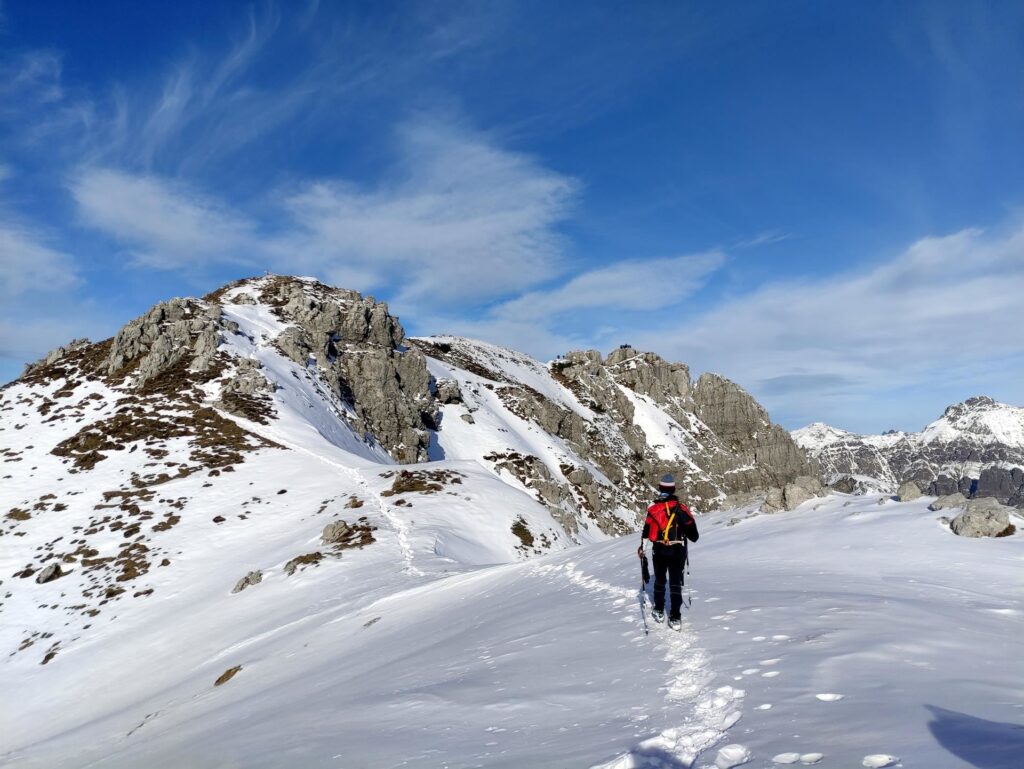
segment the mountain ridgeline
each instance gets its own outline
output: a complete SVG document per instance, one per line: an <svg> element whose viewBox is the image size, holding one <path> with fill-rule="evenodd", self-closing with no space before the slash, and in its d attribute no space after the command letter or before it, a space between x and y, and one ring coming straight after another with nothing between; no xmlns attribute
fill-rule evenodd
<svg viewBox="0 0 1024 769"><path fill-rule="evenodd" d="M570 352L547 365L515 351L459 337L409 338L382 302L308 279L271 276L232 283L200 299L174 299L158 305L104 342L75 341L27 368L22 384L64 383L54 394L70 393L84 381L106 382L124 403L114 418L84 423L78 432L51 449L86 471L109 455L169 429L203 436L208 454L239 455L268 444L250 428L280 416L275 394L291 385L273 376L266 362L243 354L247 341L232 315L242 312L261 321L279 357L298 365L322 400L316 410L333 416L334 425L317 422L317 429L335 443L387 462L408 464L440 459L474 459L532 492L572 534L586 518L608 533L630 529L647 502L656 479L665 472L675 473L686 498L702 512L818 474L815 465L755 400L734 382L710 373L692 382L687 366L624 345L606 357L595 351ZM152 416L157 408L175 413L171 427ZM61 405L59 397L45 397L37 405L42 410ZM446 433L458 432L460 441L438 440Z"/></svg>
<svg viewBox="0 0 1024 769"><path fill-rule="evenodd" d="M837 490L894 493L901 485L911 482L926 494L936 497L961 493L968 499L991 498L1003 504L1024 508L1024 409L995 401L989 397L978 396L948 407L942 416L917 433L892 431L879 435L860 435L817 423L793 432L794 440L818 462L827 481Z"/></svg>

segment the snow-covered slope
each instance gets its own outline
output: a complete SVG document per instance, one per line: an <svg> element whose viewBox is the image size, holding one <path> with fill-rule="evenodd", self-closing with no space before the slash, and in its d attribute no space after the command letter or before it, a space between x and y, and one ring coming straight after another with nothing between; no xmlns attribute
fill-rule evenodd
<svg viewBox="0 0 1024 769"><path fill-rule="evenodd" d="M937 495L959 491L970 497L994 497L1010 505L1024 506L1024 408L1003 404L986 397L976 397L947 408L942 416L919 433L890 432L880 435L857 435L819 422L792 432L793 440L818 461L827 479L833 482L843 476L852 476L861 486L891 493L904 481L913 480L924 490Z"/></svg>
<svg viewBox="0 0 1024 769"><path fill-rule="evenodd" d="M406 571L389 569L404 550L396 536L287 578L277 572L237 596L226 587L245 562L196 563L192 589L157 598L129 628L107 622L91 640L43 667L20 654L4 674L19 696L5 701L5 767L247 766L726 767L747 756L752 767L807 762L826 767L902 765L1007 769L1020 765L1023 679L1017 640L1024 616L1024 588L1019 579L1024 537L974 541L953 536L921 503L876 505L862 497L837 496L791 513L753 517L719 514L707 517L692 559L693 601L679 635L653 623L638 601L635 539L612 540L522 562L444 574L442 561L413 546ZM408 523L412 543L420 524Z"/></svg>

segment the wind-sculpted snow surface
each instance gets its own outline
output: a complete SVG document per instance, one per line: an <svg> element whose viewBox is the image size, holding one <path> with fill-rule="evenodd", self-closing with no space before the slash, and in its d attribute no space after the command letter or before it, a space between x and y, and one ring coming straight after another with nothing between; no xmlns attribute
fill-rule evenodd
<svg viewBox="0 0 1024 769"><path fill-rule="evenodd" d="M125 636L115 623L51 665L10 665L5 677L19 692L15 708L7 707L5 767L282 766L687 767L718 769L737 765L910 766L1013 768L1020 754L992 744L1020 745L1018 703L1024 695L1016 638L1024 618L1024 592L1018 579L1024 536L982 543L951 536L924 501L879 506L862 498L834 496L815 509L735 520L736 514L707 516L692 558L693 603L678 634L641 616L634 537L595 544L522 562L468 570L429 551L416 529L432 517L425 495L412 496L413 510L402 512L419 574L390 568L402 551L394 533L381 524L375 544L285 578L276 567L295 547L271 546L255 562L270 565L262 582L232 596L231 583L253 560L233 556L204 575L217 589L193 587L155 602ZM265 520L260 537L284 542L284 532Z"/></svg>

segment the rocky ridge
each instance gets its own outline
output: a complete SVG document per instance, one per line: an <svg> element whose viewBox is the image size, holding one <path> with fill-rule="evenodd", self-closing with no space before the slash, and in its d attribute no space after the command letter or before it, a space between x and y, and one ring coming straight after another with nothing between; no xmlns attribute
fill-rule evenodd
<svg viewBox="0 0 1024 769"><path fill-rule="evenodd" d="M263 360L227 349L247 342L238 321L259 315L275 348L316 383L334 416L370 448L401 463L423 462L443 454L431 454L431 441L443 433L442 412L460 411L466 425L474 421L460 388L485 386L497 393L499 407L563 442L567 450L559 461L539 461L533 452L518 452L501 445L472 457L527 484L571 533L588 517L607 532L620 531L642 512L656 477L673 471L696 509L707 510L817 474L817 469L746 391L723 377L707 373L693 383L687 367L624 345L605 357L596 351L574 351L547 365L515 352L453 337L407 340L400 324L380 301L309 279L269 276L234 282L200 299L182 298L161 303L104 342L74 341L27 368L23 381L42 383L68 375L101 381L133 400L138 408L126 424L92 424L57 448L81 463L99 462L119 444L115 433L145 434L147 397L187 409L182 421L242 419L233 429L245 434L245 423L266 424L276 418L274 378L265 376ZM427 356L450 368L443 377L431 374ZM516 362L514 366L493 365L497 357Z"/></svg>
<svg viewBox="0 0 1024 769"><path fill-rule="evenodd" d="M471 425L483 406L481 387L494 393L503 408L565 444L564 458L546 464L534 456L510 456L501 448L482 457L517 475L522 482L530 485L547 505L571 520L590 510L602 521L617 507L640 513L649 502L652 486L662 474L673 472L685 497L699 510L707 511L782 487L800 477L817 477L817 470L782 428L772 424L763 408L739 386L717 375L705 375L694 385L686 365L666 361L655 354L622 346L605 357L595 350L571 352L545 365L516 352L477 341L444 336L410 340L443 369L437 372L444 391L459 392L458 399L446 394L440 433L454 416Z"/></svg>

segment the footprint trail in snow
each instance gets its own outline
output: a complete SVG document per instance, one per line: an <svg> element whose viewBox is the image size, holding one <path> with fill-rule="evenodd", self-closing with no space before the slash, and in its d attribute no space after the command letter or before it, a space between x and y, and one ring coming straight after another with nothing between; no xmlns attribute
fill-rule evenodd
<svg viewBox="0 0 1024 769"><path fill-rule="evenodd" d="M654 628L648 638L668 665L665 684L662 688L666 705L683 714L682 722L643 739L628 751L603 764L595 765L592 769L668 769L683 766L690 767L700 754L720 741L726 731L741 719L745 691L729 686L710 688L714 675L707 652L695 645L695 634L691 625L685 621L680 632ZM539 565L536 570L543 573L562 572L572 583L614 599L617 604L635 598L635 591L610 584L586 574L571 562L561 566ZM742 762L729 763L740 752L747 751L741 746L726 746L736 750L726 750L718 764L719 769L735 766ZM646 720L646 715L639 715L634 718L639 724Z"/></svg>

